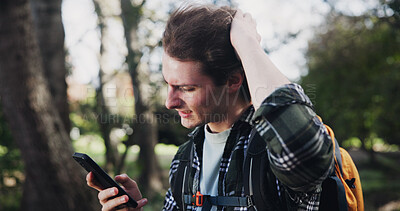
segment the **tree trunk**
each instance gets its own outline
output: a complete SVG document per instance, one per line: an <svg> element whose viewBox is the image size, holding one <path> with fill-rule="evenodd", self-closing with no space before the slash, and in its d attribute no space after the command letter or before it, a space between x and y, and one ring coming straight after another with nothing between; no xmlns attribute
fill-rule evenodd
<svg viewBox="0 0 400 211"><path fill-rule="evenodd" d="M139 140L140 151L138 160L141 171L141 176L139 179L140 184L146 187L146 191L147 197L152 197L157 192L161 191L163 187L162 180L162 172L156 155L154 149L157 142L158 137L156 119L155 121L154 115L150 110L145 112L141 113L140 120L140 124L137 125L137 129L134 135L135 139Z"/></svg>
<svg viewBox="0 0 400 211"><path fill-rule="evenodd" d="M104 98L103 91L102 73L101 67L99 71L100 79L100 87L96 91L97 104L96 105L96 111L99 116L100 117L96 119L100 127L102 137L103 137L105 147L106 151L106 161L104 166L104 170L108 172L112 172L117 173L115 170L119 163L119 154L117 149L117 145L112 142L110 136L112 126L109 119L111 115L108 109Z"/></svg>
<svg viewBox="0 0 400 211"><path fill-rule="evenodd" d="M29 1L25 0L4 0L0 5L0 53L0 98L5 116L8 121L13 137L21 151L25 166L25 174L26 178L21 210L98 210L99 206L94 191L89 191L85 183L85 175L81 167L72 160L71 156L73 151L68 134L52 99L47 82L44 77L42 61L35 35Z"/></svg>
<svg viewBox="0 0 400 211"><path fill-rule="evenodd" d="M359 131L359 136L361 143L361 149L368 153L369 157L369 162L372 163L376 163L376 158L375 153L373 149L373 141L369 132L367 131L369 131L366 127L362 126L356 131ZM359 121L361 122L365 122L365 120L360 114L359 116ZM368 142L370 144L370 148L366 146Z"/></svg>
<svg viewBox="0 0 400 211"><path fill-rule="evenodd" d="M145 0L139 5L134 5L130 0L121 0L121 15L123 22L125 33L125 37L127 42L128 52L126 59L133 85L135 97L135 105L136 123L133 128L135 132L132 143L137 143L140 147L139 164L142 168L142 172L139 180L144 192L146 193L148 197L151 197L153 193L161 190L162 186L162 176L156 154L155 155L154 148L158 140L157 133L157 123L155 120L153 111L152 111L150 103L144 99L144 96L149 96L146 89L142 89L142 87L149 84L149 75L138 68L139 63L142 56L137 36L137 31L140 20L140 16Z"/></svg>
<svg viewBox="0 0 400 211"><path fill-rule="evenodd" d="M105 39L104 37L106 29L106 23L104 15L102 11L101 4L100 0L93 0L93 1L98 19L98 25L100 29L100 54L99 61L100 59L99 78L100 84L98 89L96 89L96 96L97 102L96 107L96 111L99 116L104 118L98 118L98 123L100 127L106 150L106 162L104 166L105 171L112 172L119 174L117 171L119 164L119 155L117 145L111 141L110 136L112 125L109 120L109 118L111 115L105 101L104 96L103 90L105 82L104 79L104 71L102 67L105 43Z"/></svg>
<svg viewBox="0 0 400 211"><path fill-rule="evenodd" d="M54 103L60 115L66 129L69 133L71 125L69 118L69 106L67 100L67 86L65 78L67 73L65 63L64 37L65 37L61 14L61 0L31 0L33 18L35 26L35 30L37 37L39 46L43 61L44 73L49 85L51 95L54 99Z"/></svg>

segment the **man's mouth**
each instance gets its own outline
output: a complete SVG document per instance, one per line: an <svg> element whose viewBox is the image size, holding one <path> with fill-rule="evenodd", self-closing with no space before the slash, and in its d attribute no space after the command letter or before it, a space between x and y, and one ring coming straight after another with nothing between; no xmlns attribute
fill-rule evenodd
<svg viewBox="0 0 400 211"><path fill-rule="evenodd" d="M192 111L178 111L179 115L183 118L187 118L191 116Z"/></svg>

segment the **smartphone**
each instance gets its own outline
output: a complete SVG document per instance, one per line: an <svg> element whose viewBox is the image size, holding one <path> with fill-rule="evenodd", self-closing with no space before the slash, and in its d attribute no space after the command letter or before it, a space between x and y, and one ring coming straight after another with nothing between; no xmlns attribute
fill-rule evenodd
<svg viewBox="0 0 400 211"><path fill-rule="evenodd" d="M138 206L137 202L128 194L126 192L123 188L119 186L117 182L110 177L101 167L86 154L80 153L75 152L72 157L88 172L92 172L97 182L105 189L113 187L116 187L118 190L118 194L112 198L118 197L123 195L127 195L129 198L128 202L127 202L123 205L135 208ZM118 208L122 208L120 205Z"/></svg>

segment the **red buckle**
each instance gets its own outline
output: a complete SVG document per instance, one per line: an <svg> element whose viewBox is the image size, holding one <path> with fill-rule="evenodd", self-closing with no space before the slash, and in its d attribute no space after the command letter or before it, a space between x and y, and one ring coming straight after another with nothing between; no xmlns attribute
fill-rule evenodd
<svg viewBox="0 0 400 211"><path fill-rule="evenodd" d="M192 205L194 205L198 207L201 206L203 206L204 198L203 194L201 194L198 190L197 193L194 195L193 196L195 199L195 204L193 201Z"/></svg>

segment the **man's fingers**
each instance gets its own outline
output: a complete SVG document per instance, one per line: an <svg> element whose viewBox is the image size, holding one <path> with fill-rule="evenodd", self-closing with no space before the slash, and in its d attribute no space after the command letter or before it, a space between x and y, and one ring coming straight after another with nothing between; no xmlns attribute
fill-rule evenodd
<svg viewBox="0 0 400 211"><path fill-rule="evenodd" d="M252 25L257 26L257 23L250 13L244 13L243 15L243 19L249 23L254 24Z"/></svg>
<svg viewBox="0 0 400 211"><path fill-rule="evenodd" d="M147 198L144 198L142 199L138 201L137 200L138 206L135 208L138 209L146 205L148 202Z"/></svg>
<svg viewBox="0 0 400 211"><path fill-rule="evenodd" d="M243 18L252 19L252 15L251 14L246 12L245 14L242 10L238 9L236 12L234 17Z"/></svg>
<svg viewBox="0 0 400 211"><path fill-rule="evenodd" d="M129 190L130 189L138 189L137 183L134 180L130 179L128 175L124 174L120 175L117 175L115 178L116 181L123 185L125 189Z"/></svg>
<svg viewBox="0 0 400 211"><path fill-rule="evenodd" d="M107 203L108 203L110 197L112 197L118 194L118 189L114 187L110 188L103 190L98 193L98 198L101 204L103 205Z"/></svg>
<svg viewBox="0 0 400 211"><path fill-rule="evenodd" d="M123 195L123 196L118 197L107 201L106 203L102 204L103 206L102 210L115 210L115 208L127 202L129 198L128 197L127 195ZM125 208L124 210L126 210Z"/></svg>
<svg viewBox="0 0 400 211"><path fill-rule="evenodd" d="M96 181L92 172L89 172L86 177L87 185L99 191L103 190L103 187L96 182L98 181Z"/></svg>
<svg viewBox="0 0 400 211"><path fill-rule="evenodd" d="M238 9L235 14L234 18L239 20L243 20L242 21L250 23L256 26L257 24L255 20L250 13L245 13L239 9Z"/></svg>
<svg viewBox="0 0 400 211"><path fill-rule="evenodd" d="M238 9L237 10L234 17L243 17L243 14L242 10Z"/></svg>
<svg viewBox="0 0 400 211"><path fill-rule="evenodd" d="M243 17L248 19L252 19L252 17L250 13L245 13L244 12Z"/></svg>
<svg viewBox="0 0 400 211"><path fill-rule="evenodd" d="M126 195L120 196L115 198L111 198L118 194L118 189L114 187L103 190L101 190L98 195L99 202L103 206L103 210L115 210L116 208L120 210L118 206L126 203L130 198ZM148 199L143 199L137 185L135 181L129 178L126 174L115 176L115 180L121 184L123 189L127 190L127 193L137 200L138 205L135 210L140 208L144 206L148 203ZM92 187L97 187L92 184L94 180L92 179L92 175L88 174L87 177L88 184ZM125 208L121 210L129 210Z"/></svg>
<svg viewBox="0 0 400 211"><path fill-rule="evenodd" d="M112 193L106 193L105 191L101 191L104 192L104 195L100 195L99 193L99 199L102 201L100 201L103 207L103 210L113 210L119 206L124 204L124 203L128 202L129 198L127 195L125 195L108 200L104 201L103 197L105 197L109 196L109 194L114 194ZM145 198L141 199L142 200L137 201L138 205L135 209L139 209L145 206L148 202L149 201ZM121 210L129 210L125 208ZM110 197L106 198L108 199Z"/></svg>

